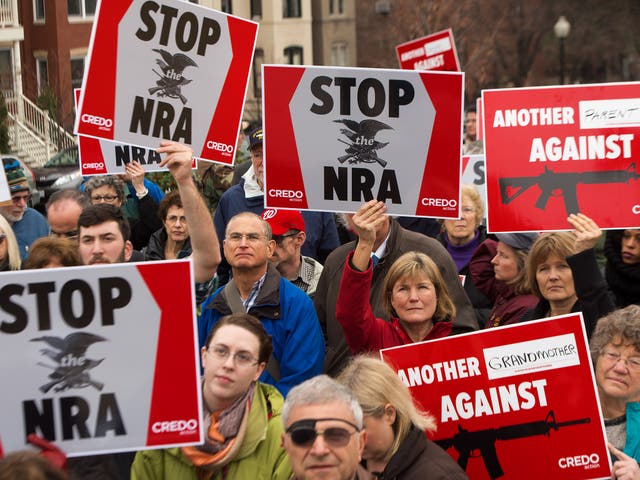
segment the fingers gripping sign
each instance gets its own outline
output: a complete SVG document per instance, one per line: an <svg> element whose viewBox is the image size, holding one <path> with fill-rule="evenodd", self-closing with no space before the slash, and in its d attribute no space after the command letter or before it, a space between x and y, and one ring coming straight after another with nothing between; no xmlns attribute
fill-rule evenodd
<svg viewBox="0 0 640 480"><path fill-rule="evenodd" d="M609 452L618 459L613 463L612 472L612 479L617 480L640 480L640 467L637 461L612 445L611 443L608 443Z"/></svg>

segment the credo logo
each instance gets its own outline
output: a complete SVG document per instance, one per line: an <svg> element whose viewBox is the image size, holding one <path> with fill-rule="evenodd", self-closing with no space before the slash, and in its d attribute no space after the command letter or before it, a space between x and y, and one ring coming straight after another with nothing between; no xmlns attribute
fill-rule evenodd
<svg viewBox="0 0 640 480"><path fill-rule="evenodd" d="M198 424L197 420L193 419L183 420L162 421L156 422L152 424L152 432L157 434L162 433L170 433L189 434L194 432L198 428Z"/></svg>
<svg viewBox="0 0 640 480"><path fill-rule="evenodd" d="M101 127L107 128L111 128L113 125L113 120L102 117L86 114L81 115L81 120L83 123L87 123Z"/></svg>
<svg viewBox="0 0 640 480"><path fill-rule="evenodd" d="M269 196L278 198L303 199L303 192L299 190L287 190L273 189L269 189Z"/></svg>
<svg viewBox="0 0 640 480"><path fill-rule="evenodd" d="M639 215L640 213L640 204L637 204L632 207L632 213L636 215Z"/></svg>
<svg viewBox="0 0 640 480"><path fill-rule="evenodd" d="M268 209L263 212L263 218L264 220L268 220L274 217L277 213L278 212L274 209Z"/></svg>
<svg viewBox="0 0 640 480"><path fill-rule="evenodd" d="M233 145L221 143L209 140L206 144L207 148L218 151L228 153L233 153L234 149Z"/></svg>
<svg viewBox="0 0 640 480"><path fill-rule="evenodd" d="M433 206L444 207L448 209L453 209L457 207L457 200L455 199L431 198L429 197L423 197L421 200L421 204L424 206Z"/></svg>
<svg viewBox="0 0 640 480"><path fill-rule="evenodd" d="M100 162L101 163L83 163L83 168L88 170L99 169L103 169L105 168L104 163Z"/></svg>
<svg viewBox="0 0 640 480"><path fill-rule="evenodd" d="M599 454L593 453L589 455L579 455L568 457L563 457L558 460L558 466L563 469L570 468L579 467L590 468L594 468L599 465Z"/></svg>

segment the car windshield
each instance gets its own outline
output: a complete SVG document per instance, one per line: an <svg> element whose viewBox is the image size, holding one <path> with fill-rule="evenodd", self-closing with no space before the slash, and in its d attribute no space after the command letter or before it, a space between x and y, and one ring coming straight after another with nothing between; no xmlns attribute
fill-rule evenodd
<svg viewBox="0 0 640 480"><path fill-rule="evenodd" d="M44 165L45 169L46 168L65 166L79 166L78 155L78 151L76 147L71 149L67 149L59 152L48 160Z"/></svg>

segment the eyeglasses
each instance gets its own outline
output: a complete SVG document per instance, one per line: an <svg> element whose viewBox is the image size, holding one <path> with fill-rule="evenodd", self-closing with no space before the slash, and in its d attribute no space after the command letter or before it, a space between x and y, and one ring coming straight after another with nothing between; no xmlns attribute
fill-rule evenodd
<svg viewBox="0 0 640 480"><path fill-rule="evenodd" d="M246 352L235 352L232 357L236 365L240 367L246 367L257 364L258 360L256 359L250 354ZM228 358L231 354L230 350L226 346L220 345L211 345L206 350L219 360L224 361Z"/></svg>
<svg viewBox="0 0 640 480"><path fill-rule="evenodd" d="M77 238L79 233L78 230L74 230L65 232L59 232L52 230L51 229L50 235L53 237L62 238L75 239Z"/></svg>
<svg viewBox="0 0 640 480"><path fill-rule="evenodd" d="M26 202L27 203L32 200L32 195L30 194L26 194L28 195L18 195L12 196L12 201L14 204L18 204L22 201Z"/></svg>
<svg viewBox="0 0 640 480"><path fill-rule="evenodd" d="M179 222L182 224L186 224L187 220L185 216L179 216L171 215L166 218L165 223L173 225Z"/></svg>
<svg viewBox="0 0 640 480"><path fill-rule="evenodd" d="M91 196L91 201L95 203L102 202L111 203L118 199L118 195L94 195L96 196Z"/></svg>
<svg viewBox="0 0 640 480"><path fill-rule="evenodd" d="M229 242L234 243L240 243L244 237L246 239L247 243L254 244L259 242L263 239L267 237L264 235L256 233L245 233L247 234L234 232L227 235L226 238Z"/></svg>
<svg viewBox="0 0 640 480"><path fill-rule="evenodd" d="M344 447L349 443L351 436L361 431L356 425L343 419L335 418L321 418L317 419L307 419L294 422L286 431L295 445L301 447L311 447L314 443L318 435L322 435L325 442L329 445L335 447ZM323 430L316 430L315 424L320 421L339 421L348 424L356 430L352 431L342 427L330 427Z"/></svg>
<svg viewBox="0 0 640 480"><path fill-rule="evenodd" d="M280 235L273 235L272 238L276 243L278 246L282 246L283 243L286 238L292 237L296 236L299 232L296 231L291 233Z"/></svg>
<svg viewBox="0 0 640 480"><path fill-rule="evenodd" d="M628 369L636 372L640 371L640 357L631 357L627 358L623 357L619 353L611 351L603 351L602 355L604 359L613 364L617 364L621 359Z"/></svg>

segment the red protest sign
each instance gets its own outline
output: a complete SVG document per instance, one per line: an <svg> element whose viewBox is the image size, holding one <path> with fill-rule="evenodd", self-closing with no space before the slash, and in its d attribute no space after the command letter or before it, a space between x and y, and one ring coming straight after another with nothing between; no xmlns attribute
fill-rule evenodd
<svg viewBox="0 0 640 480"><path fill-rule="evenodd" d="M415 400L436 417L438 428L434 438L466 471L471 479L505 478L521 480L547 478L579 479L610 478L610 466L603 425L581 313L564 316L382 350L381 356L396 369L400 378L408 385Z"/></svg>
<svg viewBox="0 0 640 480"><path fill-rule="evenodd" d="M232 164L258 27L256 23L179 0L144 1L140 0L124 0L117 2L101 2L95 19L80 105L75 130L79 134L149 148L157 148L161 139L176 141L191 146L197 158Z"/></svg>
<svg viewBox="0 0 640 480"><path fill-rule="evenodd" d="M457 218L459 199L462 98L464 77L462 73L325 67L301 67L264 65L263 72L265 202L268 207L281 208L354 212L365 201L375 198L385 202L389 214Z"/></svg>
<svg viewBox="0 0 640 480"><path fill-rule="evenodd" d="M400 67L401 69L419 70L460 71L460 67L452 31L451 29L447 29L401 44L396 47L396 52Z"/></svg>
<svg viewBox="0 0 640 480"><path fill-rule="evenodd" d="M611 84L493 90L485 90L482 94L487 182L488 228L490 232L561 230L571 228L565 218L571 213L582 212L593 219L602 228L624 228L640 226L640 170L637 159L638 141L640 133L640 82Z"/></svg>
<svg viewBox="0 0 640 480"><path fill-rule="evenodd" d="M191 264L188 260L57 268L48 270L45 281L40 271L6 272L3 279L3 294L13 306L0 325L0 350L13 361L0 364L0 381L4 387L0 402L3 414L0 418L0 437L7 451L27 449L27 436L34 432L53 442L70 456L202 443L199 361Z"/></svg>

